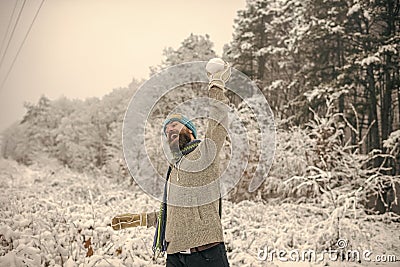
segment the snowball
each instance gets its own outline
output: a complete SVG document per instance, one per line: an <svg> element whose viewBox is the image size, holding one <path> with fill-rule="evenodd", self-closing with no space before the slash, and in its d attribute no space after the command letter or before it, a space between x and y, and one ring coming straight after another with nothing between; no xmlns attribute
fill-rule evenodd
<svg viewBox="0 0 400 267"><path fill-rule="evenodd" d="M210 60L209 61L206 66L207 73L208 72L212 74L219 72L225 69L224 68L225 63L222 59L218 58L214 58Z"/></svg>

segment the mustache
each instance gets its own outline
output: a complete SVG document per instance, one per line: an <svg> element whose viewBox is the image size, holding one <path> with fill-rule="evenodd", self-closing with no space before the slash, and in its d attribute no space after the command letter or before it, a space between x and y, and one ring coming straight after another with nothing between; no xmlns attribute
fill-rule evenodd
<svg viewBox="0 0 400 267"><path fill-rule="evenodd" d="M169 131L167 138L168 136L168 142L170 143L177 138L178 138L178 140L177 144L181 150L182 149L186 146L187 143L191 141L190 135L187 132L183 131L171 131L170 133ZM178 136L175 136L176 135Z"/></svg>
<svg viewBox="0 0 400 267"><path fill-rule="evenodd" d="M167 136L169 141L171 141L177 137L172 137L175 135L177 135L178 138L181 134L179 131L172 131L170 132L169 132Z"/></svg>

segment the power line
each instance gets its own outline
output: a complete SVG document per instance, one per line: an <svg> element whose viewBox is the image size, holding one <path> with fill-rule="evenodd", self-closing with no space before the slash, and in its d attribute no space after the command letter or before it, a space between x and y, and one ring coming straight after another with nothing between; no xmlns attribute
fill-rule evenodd
<svg viewBox="0 0 400 267"><path fill-rule="evenodd" d="M0 90L2 90L7 79L12 70L13 67L18 57L27 38L40 11L43 5L45 0L42 0L38 9L36 12L34 17L32 21L26 34L25 35L23 40L17 52L16 56L15 56L9 69L0 87Z"/></svg>
<svg viewBox="0 0 400 267"><path fill-rule="evenodd" d="M14 25L11 35L9 39L5 50L0 61L0 70L3 63L5 56L7 52L12 39L17 25L21 16L21 14L24 8L26 1L27 0L24 0L24 1L20 10L15 24Z"/></svg>
<svg viewBox="0 0 400 267"><path fill-rule="evenodd" d="M12 13L10 17L6 32L5 33L4 37L2 41L0 52L3 51L4 46L6 38L9 32L12 20L12 19L14 16L16 9L18 1L19 0L16 0L15 3Z"/></svg>

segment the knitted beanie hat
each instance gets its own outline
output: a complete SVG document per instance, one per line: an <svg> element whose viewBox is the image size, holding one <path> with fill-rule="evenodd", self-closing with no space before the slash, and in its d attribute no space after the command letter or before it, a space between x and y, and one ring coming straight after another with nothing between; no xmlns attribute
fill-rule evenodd
<svg viewBox="0 0 400 267"><path fill-rule="evenodd" d="M191 130L193 135L196 140L197 136L197 131L195 125L186 117L180 114L172 114L171 116L170 114L164 122L163 127L163 131L166 136L166 132L165 132L167 124L168 124L174 121L177 121L181 123Z"/></svg>

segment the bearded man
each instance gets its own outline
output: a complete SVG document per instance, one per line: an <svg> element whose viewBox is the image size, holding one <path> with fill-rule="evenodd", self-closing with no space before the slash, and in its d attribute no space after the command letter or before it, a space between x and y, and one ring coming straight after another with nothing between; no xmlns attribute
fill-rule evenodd
<svg viewBox="0 0 400 267"><path fill-rule="evenodd" d="M208 92L210 100L210 109L204 140L197 139L197 129L190 119L180 114L175 114L168 116L163 125L163 130L174 158L167 171L163 200L159 211L146 213L124 214L114 217L112 221L112 226L115 231L129 227L144 226L156 228L153 246L153 252L156 257L160 254L167 253L166 267L173 267L225 267L229 266L225 247L221 222L221 202L218 181L220 175L218 155L222 148L227 135L226 127L227 127L228 114L226 105L229 99L224 95L225 83L230 79L231 69L228 63L218 58L210 60L206 65L206 69L209 79Z"/></svg>

